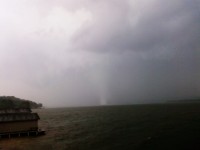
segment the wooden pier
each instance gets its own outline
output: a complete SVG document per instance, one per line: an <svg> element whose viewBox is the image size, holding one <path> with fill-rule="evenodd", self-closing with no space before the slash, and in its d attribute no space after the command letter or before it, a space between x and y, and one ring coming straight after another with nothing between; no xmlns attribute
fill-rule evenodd
<svg viewBox="0 0 200 150"><path fill-rule="evenodd" d="M0 133L0 139L4 138L8 138L21 137L38 136L45 135L46 131L45 133L45 130L39 130L35 131L26 131L16 132L12 132Z"/></svg>

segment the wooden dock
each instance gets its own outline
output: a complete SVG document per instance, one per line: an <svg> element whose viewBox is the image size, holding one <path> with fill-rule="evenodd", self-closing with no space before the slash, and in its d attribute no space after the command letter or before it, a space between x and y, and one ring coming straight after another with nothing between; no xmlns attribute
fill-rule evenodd
<svg viewBox="0 0 200 150"><path fill-rule="evenodd" d="M39 136L47 134L46 133L46 131L44 130L38 129L40 130L32 131L27 131L13 132L0 133L0 139L3 138L9 138L20 137L35 136Z"/></svg>

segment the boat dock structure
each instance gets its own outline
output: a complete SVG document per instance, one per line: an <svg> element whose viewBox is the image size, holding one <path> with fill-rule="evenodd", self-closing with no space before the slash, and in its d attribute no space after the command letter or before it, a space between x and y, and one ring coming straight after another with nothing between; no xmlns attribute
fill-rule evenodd
<svg viewBox="0 0 200 150"><path fill-rule="evenodd" d="M45 133L45 131L38 128L38 121L40 118L38 114L36 113L32 113L31 109L27 108L23 109L22 108L18 109L14 109L8 108L10 109L0 109L0 138L9 138L14 137L29 136L33 136L44 135Z"/></svg>
<svg viewBox="0 0 200 150"><path fill-rule="evenodd" d="M9 138L18 137L33 136L37 136L44 135L47 133L43 130L39 131L25 131L15 132L1 133L0 135L0 139L3 138Z"/></svg>

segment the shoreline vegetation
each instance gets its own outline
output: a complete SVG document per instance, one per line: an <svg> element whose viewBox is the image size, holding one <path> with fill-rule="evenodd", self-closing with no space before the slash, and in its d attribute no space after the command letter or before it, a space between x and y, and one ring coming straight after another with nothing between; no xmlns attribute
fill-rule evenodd
<svg viewBox="0 0 200 150"><path fill-rule="evenodd" d="M11 109L9 108L14 109L12 108L17 109L23 108L38 109L43 108L43 104L41 103L37 103L33 101L29 100L21 99L14 96L0 96L0 109Z"/></svg>

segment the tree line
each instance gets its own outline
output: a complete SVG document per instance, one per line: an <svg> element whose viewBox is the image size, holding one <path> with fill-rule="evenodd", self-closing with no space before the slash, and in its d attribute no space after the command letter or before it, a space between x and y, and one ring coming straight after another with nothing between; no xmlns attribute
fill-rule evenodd
<svg viewBox="0 0 200 150"><path fill-rule="evenodd" d="M0 109L18 108L28 108L32 109L41 108L43 107L43 104L42 103L38 103L28 100L18 98L14 96L0 96Z"/></svg>

